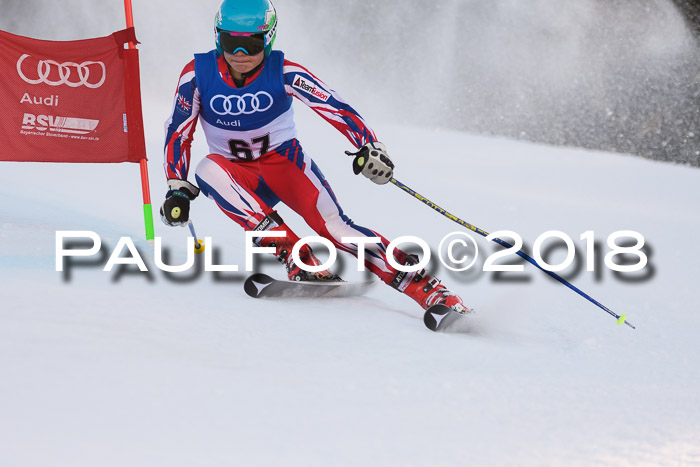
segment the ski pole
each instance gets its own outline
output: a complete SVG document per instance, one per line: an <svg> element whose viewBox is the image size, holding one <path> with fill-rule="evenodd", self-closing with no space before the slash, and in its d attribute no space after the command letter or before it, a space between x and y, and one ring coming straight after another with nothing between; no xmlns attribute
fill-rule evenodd
<svg viewBox="0 0 700 467"><path fill-rule="evenodd" d="M196 234L194 227L194 225L191 219L189 219L187 225L188 226L191 233L195 240L195 243L194 250L196 254L199 254L203 252L205 247L203 241L199 240Z"/></svg>
<svg viewBox="0 0 700 467"><path fill-rule="evenodd" d="M535 260L525 253L518 249L516 254L547 274L605 311L617 319L617 325L626 324L635 330L637 328L626 320L626 314L619 315L614 312L573 285L555 273L547 270L538 264ZM468 229L487 238L489 234L483 230L470 224L447 211L430 200L421 195L393 177L390 182L444 216ZM513 248L511 244L499 238L493 238L492 241L506 248Z"/></svg>

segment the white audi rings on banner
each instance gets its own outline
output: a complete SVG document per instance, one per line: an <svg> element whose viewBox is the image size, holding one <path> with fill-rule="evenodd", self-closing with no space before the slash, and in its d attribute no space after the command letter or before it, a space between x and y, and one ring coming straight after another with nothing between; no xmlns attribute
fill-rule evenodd
<svg viewBox="0 0 700 467"><path fill-rule="evenodd" d="M241 115L249 115L258 112L262 112L266 111L272 107L274 101L271 95L264 91L260 91L255 94L247 93L240 96L235 95L225 96L220 94L213 97L210 101L210 106L213 112L219 115L230 115L234 116ZM221 106L218 110L215 104L220 98L222 102ZM234 109L234 101L235 103L235 112Z"/></svg>
<svg viewBox="0 0 700 467"><path fill-rule="evenodd" d="M53 60L39 60L37 63L37 79L29 79L22 71L22 64L25 59L31 55L25 54L20 57L17 63L17 71L20 77L26 82L30 84L39 84L43 83L52 86L66 85L70 87L78 87L82 85L88 88L99 88L105 82L106 76L106 68L103 62L87 61L79 64L74 62L59 63ZM102 73L101 79L96 83L89 83L90 71L89 67L92 65L100 65ZM53 81L49 79L51 73L52 67L56 67L60 78L59 80ZM71 81L71 68L77 70L77 76L78 80Z"/></svg>

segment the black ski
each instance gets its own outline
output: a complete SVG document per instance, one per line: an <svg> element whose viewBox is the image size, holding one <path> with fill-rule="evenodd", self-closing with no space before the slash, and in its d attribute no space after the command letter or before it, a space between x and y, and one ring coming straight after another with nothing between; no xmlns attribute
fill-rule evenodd
<svg viewBox="0 0 700 467"><path fill-rule="evenodd" d="M448 330L454 323L460 321L467 313L459 313L444 305L439 304L428 308L424 314L424 323L430 331L440 332Z"/></svg>
<svg viewBox="0 0 700 467"><path fill-rule="evenodd" d="M356 296L363 295L376 282L372 281L343 282L345 281L331 282L316 281L318 282L302 281L296 282L284 280L277 280L265 274L258 273L252 275L247 278L244 284L244 289L247 294L254 298L305 298L316 297L335 298Z"/></svg>

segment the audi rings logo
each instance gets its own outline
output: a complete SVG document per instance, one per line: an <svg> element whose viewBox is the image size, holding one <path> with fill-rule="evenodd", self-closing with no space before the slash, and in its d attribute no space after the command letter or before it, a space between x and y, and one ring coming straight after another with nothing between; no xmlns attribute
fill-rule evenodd
<svg viewBox="0 0 700 467"><path fill-rule="evenodd" d="M260 91L255 94L247 93L240 96L235 95L225 96L220 94L213 97L210 101L210 105L213 111L219 115L230 115L234 116L243 115L249 115L258 112L262 112L266 111L272 107L274 101L271 95L264 91Z"/></svg>
<svg viewBox="0 0 700 467"><path fill-rule="evenodd" d="M52 86L66 85L70 87L78 87L82 85L88 88L99 88L105 82L106 76L106 68L103 62L87 61L80 63L69 62L59 63L53 60L38 60L36 70L36 79L28 77L22 72L22 64L31 55L25 54L20 57L17 63L17 71L20 77L26 82L30 84L38 84L43 83ZM56 70L59 79L55 79L57 75L51 71ZM99 72L99 80L96 79ZM91 77L91 70L94 71Z"/></svg>

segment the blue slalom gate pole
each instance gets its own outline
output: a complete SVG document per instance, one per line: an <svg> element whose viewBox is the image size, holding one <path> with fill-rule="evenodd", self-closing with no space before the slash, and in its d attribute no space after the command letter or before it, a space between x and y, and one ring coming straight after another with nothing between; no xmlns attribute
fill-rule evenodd
<svg viewBox="0 0 700 467"><path fill-rule="evenodd" d="M614 312L567 281L554 272L546 270L531 257L519 249L516 254L578 294L616 318L618 325L625 324L636 330L636 327L626 320L626 314L619 315ZM389 181L412 196L449 219L468 229L485 237L490 236L487 232L477 227L472 225L447 211L430 200L396 179L394 177ZM492 241L506 248L513 248L513 245L499 238L493 238Z"/></svg>

